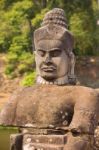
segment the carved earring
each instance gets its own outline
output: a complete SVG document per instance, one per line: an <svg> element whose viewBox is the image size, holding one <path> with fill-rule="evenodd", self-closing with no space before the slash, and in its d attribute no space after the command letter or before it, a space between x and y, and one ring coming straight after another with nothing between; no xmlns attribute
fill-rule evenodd
<svg viewBox="0 0 99 150"><path fill-rule="evenodd" d="M76 60L75 59L75 54L74 56L73 52L70 52L69 54L70 62L68 75L69 83L75 85L76 83L76 77L74 73L75 64Z"/></svg>

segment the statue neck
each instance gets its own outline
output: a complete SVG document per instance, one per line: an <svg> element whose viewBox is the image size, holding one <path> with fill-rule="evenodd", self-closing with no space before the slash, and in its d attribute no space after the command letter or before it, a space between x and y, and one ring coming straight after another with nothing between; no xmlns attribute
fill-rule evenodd
<svg viewBox="0 0 99 150"><path fill-rule="evenodd" d="M49 84L60 85L64 85L69 84L68 77L66 74L65 76L64 76L53 81L48 81L43 78L40 76L38 76L36 81L38 85L39 84Z"/></svg>

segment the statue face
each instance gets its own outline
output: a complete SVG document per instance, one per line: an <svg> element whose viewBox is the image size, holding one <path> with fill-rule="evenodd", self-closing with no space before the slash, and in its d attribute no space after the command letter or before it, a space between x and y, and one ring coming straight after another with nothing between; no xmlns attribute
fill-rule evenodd
<svg viewBox="0 0 99 150"><path fill-rule="evenodd" d="M65 50L62 48L63 46L62 42L58 40L43 40L39 42L38 42L35 48L36 48L35 58L36 62L36 66L38 75L39 75L45 79L48 80L54 80L64 76L68 73L68 61L69 63L68 56L66 54Z"/></svg>

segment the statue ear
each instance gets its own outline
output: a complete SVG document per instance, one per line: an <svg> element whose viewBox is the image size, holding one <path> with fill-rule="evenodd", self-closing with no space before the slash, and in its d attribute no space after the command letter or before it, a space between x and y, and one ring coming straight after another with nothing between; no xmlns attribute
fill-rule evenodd
<svg viewBox="0 0 99 150"><path fill-rule="evenodd" d="M74 84L75 86L76 82L76 77L74 72L75 64L75 60L76 62L75 58L75 54L74 56L73 52L69 52L69 60L70 58L69 67L68 76L69 82L70 84Z"/></svg>
<svg viewBox="0 0 99 150"><path fill-rule="evenodd" d="M74 39L73 35L69 32L67 30L66 35L66 44L69 52L70 51L71 52L73 50L74 46Z"/></svg>

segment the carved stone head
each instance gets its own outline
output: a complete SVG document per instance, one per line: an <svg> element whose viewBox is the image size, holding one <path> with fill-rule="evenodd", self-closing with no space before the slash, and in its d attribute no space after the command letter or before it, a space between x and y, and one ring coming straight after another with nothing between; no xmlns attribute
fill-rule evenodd
<svg viewBox="0 0 99 150"><path fill-rule="evenodd" d="M71 76L74 81L74 66L75 62L74 59L74 55L72 51L73 50L74 40L72 34L67 30L67 26L65 17L64 12L62 9L56 8L46 14L43 20L42 26L34 32L34 38L35 50L35 55L37 74L38 76L37 81L38 83L49 84L55 84L62 85L67 84L72 81L70 81L70 78Z"/></svg>

